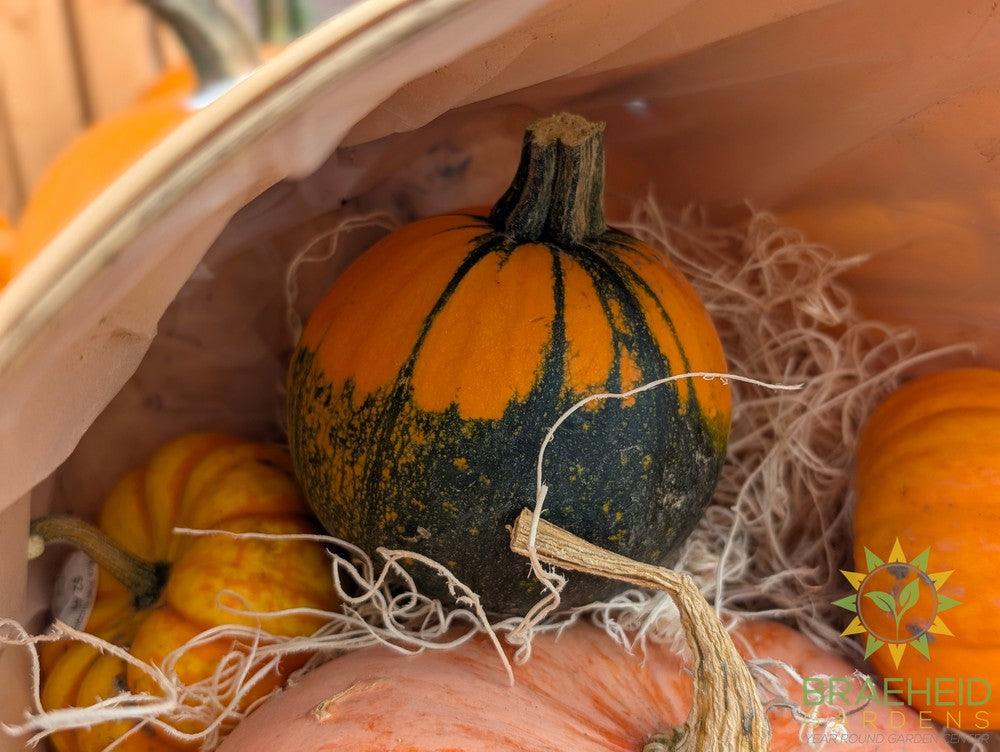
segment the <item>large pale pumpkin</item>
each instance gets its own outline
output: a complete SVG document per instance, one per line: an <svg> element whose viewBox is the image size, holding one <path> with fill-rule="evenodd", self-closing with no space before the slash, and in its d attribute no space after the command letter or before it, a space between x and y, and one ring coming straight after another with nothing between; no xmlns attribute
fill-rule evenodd
<svg viewBox="0 0 1000 752"><path fill-rule="evenodd" d="M596 393L621 392L668 376L698 371L725 372L721 342L700 299L665 253L605 225L603 210L603 128L571 115L537 121L527 132L522 160L512 185L491 212L470 211L425 219L400 228L367 251L337 280L312 315L291 364L287 405L291 453L309 502L328 530L373 552L380 546L412 550L442 563L480 595L491 613L519 613L540 596L523 561L509 552L507 527L521 508L534 504L537 457L550 427L577 401ZM730 417L730 394L723 380L683 379L621 401L593 402L561 425L546 453L541 478L548 488L545 515L552 522L603 547L646 562L663 563L693 529L713 491L724 456ZM562 595L567 606L609 595L621 585L581 575L573 577ZM424 592L444 594L443 578L419 567L413 571Z"/></svg>
<svg viewBox="0 0 1000 752"><path fill-rule="evenodd" d="M665 644L651 644L642 652L629 653L592 625L578 622L556 638L550 633L536 637L529 662L515 667L515 683L511 687L492 643L481 637L456 648L405 656L385 648L363 649L323 665L249 715L220 746L217 752L292 752L328 750L359 752L604 752L661 752L669 746L644 743L684 722L692 703L690 675L680 657ZM846 714L854 708L845 705L846 739L834 741L828 736L823 748L840 752L870 752L881 749L903 752L944 752L950 748L928 724L922 724L913 710L873 702L861 712ZM744 656L783 661L803 677L830 676L844 681L838 688L851 698L861 689L853 667L789 628L772 622L749 622L734 633L734 642ZM803 728L786 707L777 706L768 713L772 732L771 749L777 752L807 752L809 738L818 743L833 731L820 726ZM796 707L802 700L802 684L785 671L774 671ZM838 719L839 711L829 707L818 710L822 719Z"/></svg>
<svg viewBox="0 0 1000 752"><path fill-rule="evenodd" d="M295 539L265 540L217 536L174 535L174 527L292 535L316 533L313 520L293 480L287 455L282 449L218 434L189 434L168 443L157 452L147 466L131 472L118 483L101 509L99 531L71 518L41 518L32 525L34 533L49 540L67 540L81 546L101 564L96 587L96 599L84 630L124 648L148 665L161 666L168 654L202 632L226 624L238 624L286 637L309 635L323 624L322 617L308 613L278 613L292 609L334 609L337 604L327 557L322 544ZM134 693L163 694L156 683L144 672L85 643L65 641L44 645L41 699L45 710L87 706L127 689ZM185 746L147 726L119 740L136 725L132 720L55 733L51 738L57 752L98 752L117 739L121 752L164 752ZM248 650L250 639L219 637L191 650L175 665L179 679L189 685L212 676L221 660L230 650ZM302 659L294 658L263 677L244 704L275 688ZM185 732L198 732L198 723L171 723ZM233 608L260 613L249 615L233 612Z"/></svg>
<svg viewBox="0 0 1000 752"><path fill-rule="evenodd" d="M892 677L921 691L912 695L913 703L944 725L976 731L1000 728L1000 633L996 628L1000 591L995 570L1000 544L1000 370L975 368L944 371L913 380L888 397L873 413L862 431L857 452L854 558L860 581L855 630L864 638L873 665L883 677Z"/></svg>

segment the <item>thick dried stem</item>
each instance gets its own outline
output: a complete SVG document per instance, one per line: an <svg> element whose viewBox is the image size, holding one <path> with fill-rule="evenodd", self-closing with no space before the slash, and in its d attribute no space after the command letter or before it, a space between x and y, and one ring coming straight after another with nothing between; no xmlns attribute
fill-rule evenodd
<svg viewBox="0 0 1000 752"><path fill-rule="evenodd" d="M556 566L615 579L641 587L668 592L677 605L681 622L692 655L693 707L684 725L677 730L665 732L650 740L646 748L650 752L764 752L770 745L770 728L747 665L737 651L729 635L704 597L687 574L638 562L596 546L540 519L532 540L533 514L523 509L513 528L511 546L514 552L528 556L533 549L541 559Z"/></svg>
<svg viewBox="0 0 1000 752"><path fill-rule="evenodd" d="M604 191L604 124L591 122L578 115L563 113L533 121L526 129L520 162L511 185L491 210L490 222L518 243L550 242L565 245L584 243L602 235L607 229L603 207Z"/></svg>

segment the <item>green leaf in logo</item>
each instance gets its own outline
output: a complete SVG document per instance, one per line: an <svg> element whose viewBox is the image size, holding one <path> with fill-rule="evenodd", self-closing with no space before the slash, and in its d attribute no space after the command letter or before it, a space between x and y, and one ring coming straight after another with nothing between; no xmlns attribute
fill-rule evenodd
<svg viewBox="0 0 1000 752"><path fill-rule="evenodd" d="M919 598L919 584L920 580L915 578L905 586L901 590L899 598L899 606L900 604L899 616L900 616L915 605Z"/></svg>
<svg viewBox="0 0 1000 752"><path fill-rule="evenodd" d="M896 611L896 601L890 593L878 591L873 591L865 594L865 596L874 602L882 611L895 615Z"/></svg>

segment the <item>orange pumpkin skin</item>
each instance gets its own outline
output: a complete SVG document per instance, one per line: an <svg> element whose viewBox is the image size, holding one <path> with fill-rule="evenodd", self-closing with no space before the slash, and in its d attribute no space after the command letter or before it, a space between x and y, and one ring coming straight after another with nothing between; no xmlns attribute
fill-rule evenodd
<svg viewBox="0 0 1000 752"><path fill-rule="evenodd" d="M104 119L79 135L46 171L32 192L20 218L17 238L10 263L12 276L24 268L47 243L116 178L189 116L191 111L183 101L169 98L155 100Z"/></svg>
<svg viewBox="0 0 1000 752"><path fill-rule="evenodd" d="M691 705L691 678L680 658L665 644L650 644L631 655L594 626L581 622L565 630L558 638L549 633L536 637L529 662L515 667L515 684L511 686L493 645L482 636L451 649L406 656L381 647L361 650L321 666L244 718L216 752L297 752L334 749L363 752L544 752L567 749L576 752L638 752L650 736L682 724ZM734 641L745 655L786 661L804 676L824 674L847 678L854 669L793 630L771 622L749 622L735 632ZM860 713L847 716L848 729L856 734L916 733L920 723L911 709L879 706L872 709L864 730ZM771 750L785 752L810 749L799 741L800 726L784 708L770 711L773 733ZM934 731L921 729L922 743L892 745L893 750L936 752L950 749ZM848 752L877 749L872 743L831 743L828 748ZM802 687L784 676L792 701L801 701Z"/></svg>
<svg viewBox="0 0 1000 752"><path fill-rule="evenodd" d="M197 76L194 69L189 63L181 62L166 69L155 82L144 89L137 99L137 104L142 105L164 98L182 97L189 97L195 94L198 84Z"/></svg>
<svg viewBox="0 0 1000 752"><path fill-rule="evenodd" d="M915 705L945 726L970 730L1000 729L1000 633L996 628L1000 590L995 571L1000 539L1000 370L979 368L944 371L913 380L893 393L873 412L862 432L857 450L854 558L858 573L868 573L866 548L886 562L897 538L908 562L929 548L926 573L954 572L934 588L940 598L956 599L961 604L934 613L915 606L903 624L909 637L927 636L929 659L907 644L897 667L887 646L876 650L869 659L882 677L898 677L922 689L938 680L984 679L992 685L991 699L984 704L970 706L955 695L942 695L940 704L925 695L914 695ZM894 634L892 617L862 599L861 614L876 634ZM936 613L947 631L929 629ZM920 597L929 596L932 588L921 586Z"/></svg>
<svg viewBox="0 0 1000 752"><path fill-rule="evenodd" d="M337 605L326 551L317 543L294 540L271 541L173 534L173 527L284 534L316 533L315 526L291 476L289 461L283 450L219 434L189 434L167 444L156 453L148 465L125 476L112 491L100 513L100 529L125 550L144 560L170 563L169 575L158 600L150 606L137 606L134 594L101 569L98 577L96 602L84 630L122 647L147 664L161 665L165 655L202 631L218 625L241 624L281 636L311 635L323 622L319 616L291 615L268 617L266 613L292 608L334 609ZM42 647L42 702L45 710L86 706L126 688L135 693L161 694L157 686L143 673L114 656L101 654L88 644L63 641ZM58 752L98 752L132 728L135 723L126 721L55 733L50 740ZM194 649L175 666L179 677L186 685L211 676L220 660L234 647L233 638L222 638ZM177 743L142 728L115 748L127 751L178 749ZM268 675L247 699L248 703L277 687L299 662L297 658ZM262 612L264 616L243 616L224 609L228 606ZM198 731L197 726L176 725L186 731Z"/></svg>

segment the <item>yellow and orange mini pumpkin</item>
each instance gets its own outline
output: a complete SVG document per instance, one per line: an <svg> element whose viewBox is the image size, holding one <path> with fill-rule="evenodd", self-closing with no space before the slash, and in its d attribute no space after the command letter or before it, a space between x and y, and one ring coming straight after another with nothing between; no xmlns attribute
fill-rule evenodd
<svg viewBox="0 0 1000 752"><path fill-rule="evenodd" d="M294 482L285 450L223 435L191 434L168 443L155 454L148 466L131 472L117 484L101 510L99 530L67 517L40 518L32 524L33 533L47 540L76 542L100 564L95 601L84 630L122 648L147 665L162 667L165 657L200 633L221 625L244 625L251 634L216 638L186 652L174 667L179 680L188 686L213 676L221 659L233 650L248 651L258 629L283 638L312 634L323 622L315 614L279 613L288 609L331 609L337 606L328 558L322 544L298 539L253 539L221 535L177 535L174 527L284 535L315 534L313 520ZM42 700L45 710L86 706L124 691L162 695L162 690L147 673L85 643L66 640L44 646ZM53 734L52 741L58 752L97 752L135 727L135 721L119 721ZM144 726L129 735L116 750L171 750L179 745L175 740ZM242 700L241 707L276 687L299 661L284 659ZM168 716L164 721L183 732L198 733L198 722L172 722Z"/></svg>

